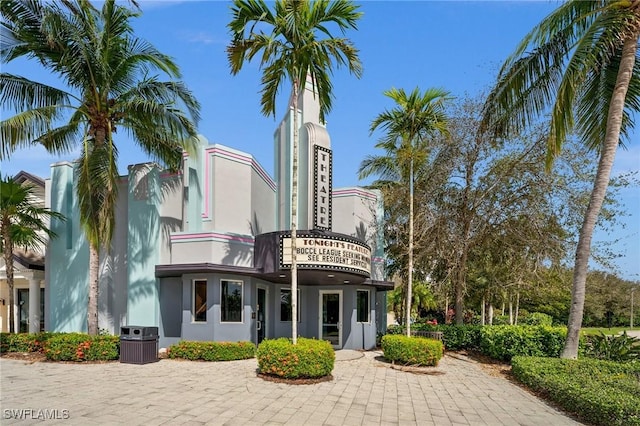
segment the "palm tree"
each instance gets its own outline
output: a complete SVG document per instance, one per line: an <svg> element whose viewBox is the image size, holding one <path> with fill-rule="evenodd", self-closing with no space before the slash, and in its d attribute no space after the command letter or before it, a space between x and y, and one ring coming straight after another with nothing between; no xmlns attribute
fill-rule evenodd
<svg viewBox="0 0 640 426"><path fill-rule="evenodd" d="M636 59L638 42L640 38L640 0L620 1L599 0L589 1L572 0L563 4L540 23L522 40L514 52L505 62L499 74L497 84L486 100L483 127L498 137L510 137L535 121L537 117L550 111L551 119L547 144L547 168L551 168L553 160L561 151L568 134L575 133L586 146L598 154L599 160L593 188L580 232L576 250L567 341L561 356L565 358L577 358L579 334L582 323L585 294L585 285L593 230L604 200L616 151L622 137L627 139L633 124L630 113L640 111L640 69Z"/></svg>
<svg viewBox="0 0 640 426"><path fill-rule="evenodd" d="M34 196L34 187L27 185L23 185L17 182L11 177L0 178L0 247L5 263L7 284L9 289L9 333L15 333L14 312L14 280L13 257L15 247L21 247L27 250L37 251L46 243L47 239L56 236L47 226L48 219L52 217L65 220L61 214L38 206L33 203Z"/></svg>
<svg viewBox="0 0 640 426"><path fill-rule="evenodd" d="M423 95L417 87L409 95L402 89L393 89L383 92L397 104L393 109L384 111L373 120L370 129L371 133L380 128L387 133L375 147L386 150L386 155L365 157L359 168L359 178L363 179L373 174L379 175L382 179L374 182L374 186L409 185L409 224L406 304L406 334L410 337L410 325L413 275L414 191L415 170L421 168L429 157L429 141L436 136L447 134L448 120L445 110L445 104L449 97L449 93L441 89L427 89Z"/></svg>
<svg viewBox="0 0 640 426"><path fill-rule="evenodd" d="M146 41L134 36L130 20L140 14L109 0L105 1L100 11L87 0L65 1L61 3L24 0L16 1L8 0L0 3L3 37L0 57L4 63L22 57L34 59L64 82L69 90L64 90L6 73L1 73L0 94L4 104L18 111L16 115L0 122L1 145L0 158L8 157L18 147L35 143L41 144L51 152L65 153L80 143L81 153L76 166L80 219L90 246L89 267L88 333L98 333L98 288L100 251L109 247L113 235L118 172L117 167L118 152L114 138L116 130L123 130L150 156L173 171L181 167L183 150L195 145L197 133L195 124L199 119L199 103L181 81L178 66ZM160 81L157 73L165 73L172 81Z"/></svg>
<svg viewBox="0 0 640 426"><path fill-rule="evenodd" d="M261 103L263 115L275 115L276 97L283 80L288 79L292 85L292 105L294 121L291 210L291 250L292 338L293 344L297 344L297 266L296 243L298 191L298 154L299 136L298 113L298 94L305 89L308 75L320 105L320 120L325 122L325 116L332 108L332 85L330 79L333 66L347 66L350 72L360 78L362 69L357 50L349 40L332 36L327 25L335 24L343 35L348 28L356 29L356 23L361 15L356 5L347 0L319 0L315 1L285 0L276 0L273 12L263 0L235 0L232 9L233 19L228 25L232 34L232 40L227 50L232 74L237 74L242 68L245 60L250 61L260 52L260 65L263 70Z"/></svg>

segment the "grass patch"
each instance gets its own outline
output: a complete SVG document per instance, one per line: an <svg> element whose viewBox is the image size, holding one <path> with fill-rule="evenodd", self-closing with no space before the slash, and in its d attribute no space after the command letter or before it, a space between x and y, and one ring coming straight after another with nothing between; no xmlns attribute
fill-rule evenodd
<svg viewBox="0 0 640 426"><path fill-rule="evenodd" d="M613 335L622 333L624 331L640 331L640 328L633 327L635 328L631 329L628 327L614 327L610 328L604 327L590 327L588 328L581 328L581 335L598 335L602 333L606 335Z"/></svg>

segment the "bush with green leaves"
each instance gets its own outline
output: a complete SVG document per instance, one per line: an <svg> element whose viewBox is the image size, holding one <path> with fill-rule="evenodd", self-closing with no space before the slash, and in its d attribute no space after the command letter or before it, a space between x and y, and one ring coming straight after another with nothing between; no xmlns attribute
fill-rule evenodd
<svg viewBox="0 0 640 426"><path fill-rule="evenodd" d="M418 337L409 337L401 335L387 335L382 338L382 348L384 357L390 361L409 365L436 366L443 355L444 350L444 346L441 341L433 339Z"/></svg>
<svg viewBox="0 0 640 426"><path fill-rule="evenodd" d="M586 356L599 359L622 362L640 360L640 339L632 336L628 336L625 330L622 335L606 335L602 332L598 335L594 335L586 336L585 351Z"/></svg>
<svg viewBox="0 0 640 426"><path fill-rule="evenodd" d="M43 352L48 360L57 361L106 361L117 360L119 357L119 346L120 340L118 336L91 336L87 334L79 333L62 333L51 336L45 343Z"/></svg>
<svg viewBox="0 0 640 426"><path fill-rule="evenodd" d="M536 326L491 326L481 328L480 347L481 352L486 355L499 360L508 361L515 356L530 356L553 357L559 356L563 348L566 337L566 328L562 327Z"/></svg>
<svg viewBox="0 0 640 426"><path fill-rule="evenodd" d="M497 315L493 317L491 325L510 325L510 319L509 315Z"/></svg>
<svg viewBox="0 0 640 426"><path fill-rule="evenodd" d="M0 352L4 353L11 352L37 352L39 349L36 343L36 334L18 333L0 333Z"/></svg>
<svg viewBox="0 0 640 426"><path fill-rule="evenodd" d="M177 344L170 346L167 350L168 357L173 359L178 358L192 360L217 361L226 361L248 359L255 357L256 346L251 342L246 341L236 342L189 341L182 341Z"/></svg>
<svg viewBox="0 0 640 426"><path fill-rule="evenodd" d="M417 324L411 327L411 331L439 331L443 333L443 342L446 349L454 351L463 350L479 350L480 346L480 331L483 326L475 325L439 325ZM392 335L400 335L404 334L406 330L404 326L394 325L388 327L387 334Z"/></svg>
<svg viewBox="0 0 640 426"><path fill-rule="evenodd" d="M262 374L272 375L289 379L310 378L317 378L329 376L334 368L335 358L335 353L331 344L327 341L303 338L298 338L296 346L292 344L291 339L285 338L266 339L261 342L256 351L259 369Z"/></svg>
<svg viewBox="0 0 640 426"><path fill-rule="evenodd" d="M549 327L553 325L553 318L549 315L544 313L538 312L534 312L526 315L519 319L519 325L545 326L549 326Z"/></svg>
<svg viewBox="0 0 640 426"><path fill-rule="evenodd" d="M583 420L595 425L640 425L640 362L620 363L586 358L573 360L555 358L523 357L516 356L512 360L512 371L517 379L535 391L542 393L569 411L576 413Z"/></svg>
<svg viewBox="0 0 640 426"><path fill-rule="evenodd" d="M457 351L458 350L479 350L480 346L481 332L483 326L475 325L447 325L442 327L441 331L443 332L443 341L447 350Z"/></svg>
<svg viewBox="0 0 640 426"><path fill-rule="evenodd" d="M62 334L60 333L46 332L40 332L36 333L0 333L0 353L15 352L42 352L44 345L51 336Z"/></svg>

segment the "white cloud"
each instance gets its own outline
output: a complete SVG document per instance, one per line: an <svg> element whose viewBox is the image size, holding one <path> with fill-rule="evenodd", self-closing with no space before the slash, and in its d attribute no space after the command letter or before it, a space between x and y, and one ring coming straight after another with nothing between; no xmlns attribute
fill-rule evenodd
<svg viewBox="0 0 640 426"><path fill-rule="evenodd" d="M181 34L180 38L190 43L203 44L218 44L223 43L217 39L211 34L205 31L200 31L198 32L185 32Z"/></svg>

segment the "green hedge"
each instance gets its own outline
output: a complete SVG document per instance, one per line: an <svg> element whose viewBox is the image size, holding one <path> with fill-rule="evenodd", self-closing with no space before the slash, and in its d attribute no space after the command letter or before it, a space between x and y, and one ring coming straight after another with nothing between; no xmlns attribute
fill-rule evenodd
<svg viewBox="0 0 640 426"><path fill-rule="evenodd" d="M37 333L0 333L0 353L15 352L42 352L46 341L53 336L62 334L63 333L43 332Z"/></svg>
<svg viewBox="0 0 640 426"><path fill-rule="evenodd" d="M562 327L536 326L486 326L481 329L480 348L483 354L499 360L508 361L515 356L531 356L558 357L563 349L566 338L566 328Z"/></svg>
<svg viewBox="0 0 640 426"><path fill-rule="evenodd" d="M536 391L544 392L548 397L568 410L577 413L583 420L598 425L640 425L640 363L620 363L591 359L572 360L553 358L527 357L513 357L512 362L512 370L516 378Z"/></svg>
<svg viewBox="0 0 640 426"><path fill-rule="evenodd" d="M326 341L303 338L298 338L297 344L293 345L290 339L284 338L277 339L266 339L258 346L256 354L260 373L291 379L302 378L318 378L330 375L334 367L335 359L335 353L330 343Z"/></svg>
<svg viewBox="0 0 640 426"><path fill-rule="evenodd" d="M452 325L442 326L443 337L443 341L446 348L453 351L458 350L479 350L481 339L481 331L483 327L478 325L466 325L458 326Z"/></svg>
<svg viewBox="0 0 640 426"><path fill-rule="evenodd" d="M247 359L255 357L255 344L246 341L238 342L222 342L188 341L182 341L177 344L170 346L167 350L168 357L173 359L178 358L192 360L217 361L226 361Z"/></svg>
<svg viewBox="0 0 640 426"><path fill-rule="evenodd" d="M411 328L412 331L439 331L443 333L443 342L446 349L454 351L461 350L479 350L482 326L476 325L440 325L414 324ZM405 326L398 326L394 325L387 328L387 334L396 335L401 335L405 333Z"/></svg>
<svg viewBox="0 0 640 426"><path fill-rule="evenodd" d="M104 335L96 336L92 336L80 333L64 333L54 335L49 338L44 345L44 353L47 359L54 361L106 361L117 360L119 357L119 346L120 340L118 336L108 336Z"/></svg>
<svg viewBox="0 0 640 426"><path fill-rule="evenodd" d="M533 325L552 326L553 322L553 318L549 315L541 312L534 312L524 316L519 320L519 324L524 325Z"/></svg>
<svg viewBox="0 0 640 426"><path fill-rule="evenodd" d="M443 355L444 348L442 342L432 339L417 337L409 337L401 335L387 335L382 338L382 348L384 357L390 361L413 365L436 366Z"/></svg>

